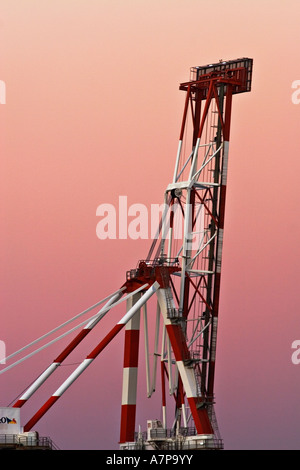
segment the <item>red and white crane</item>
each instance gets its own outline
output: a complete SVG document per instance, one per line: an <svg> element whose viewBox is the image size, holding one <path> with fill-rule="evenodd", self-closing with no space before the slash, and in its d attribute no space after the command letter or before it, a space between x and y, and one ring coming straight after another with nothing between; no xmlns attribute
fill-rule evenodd
<svg viewBox="0 0 300 470"><path fill-rule="evenodd" d="M104 307L81 325L82 329L49 366L14 404L12 408L20 409L98 323L109 310L126 300L126 313L46 402L24 426L23 431L27 434L122 329L125 329L121 418L120 429L120 449L219 449L223 447L214 411L214 386L222 256L232 101L232 95L251 91L253 59L243 58L192 68L190 80L179 86L186 94L173 178L166 188L164 196L164 209L157 233L146 258L138 263L137 268L128 271L124 285L117 291L89 309L85 313L106 301ZM137 383L139 366L140 321L141 311L143 315L146 358L147 395L150 399L156 389L157 375L161 380L161 420L148 420L146 432L136 431ZM154 351L149 354L148 318L154 327ZM167 394L173 399L172 416L167 412ZM1 373L13 366L7 366Z"/></svg>

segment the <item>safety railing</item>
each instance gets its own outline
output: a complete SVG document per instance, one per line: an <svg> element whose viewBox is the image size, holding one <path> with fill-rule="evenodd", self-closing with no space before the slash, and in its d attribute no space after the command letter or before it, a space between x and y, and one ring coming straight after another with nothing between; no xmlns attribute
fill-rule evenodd
<svg viewBox="0 0 300 470"><path fill-rule="evenodd" d="M22 448L35 449L37 448L41 450L60 450L49 437L29 436L24 436L17 434L2 434L0 437L0 450L4 448L8 448L12 449L17 448Z"/></svg>

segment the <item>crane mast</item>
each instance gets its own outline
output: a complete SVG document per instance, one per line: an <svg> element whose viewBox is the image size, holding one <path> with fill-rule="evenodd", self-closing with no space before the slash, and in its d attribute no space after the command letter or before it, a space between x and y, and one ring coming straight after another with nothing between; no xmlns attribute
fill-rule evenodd
<svg viewBox="0 0 300 470"><path fill-rule="evenodd" d="M214 411L214 386L223 240L232 100L234 94L251 91L252 59L244 58L233 61L222 61L202 67L192 67L190 81L179 86L186 94L173 179L166 189L164 199L165 209L160 226L160 236L153 243L146 260L141 262L138 269L130 273L130 282L146 281L142 270L159 272L163 281L157 294L158 308L162 315L167 338L165 347L161 354L161 371L162 385L171 380L170 391L175 397L175 414L172 427L168 430L165 410L166 402L164 389L162 393L163 421L149 421L150 431L144 439L145 446L163 449L188 448L223 448ZM127 415L128 404L123 405L121 423L121 448L135 448L133 441L135 401L131 406L132 416ZM124 370L123 395L134 389L133 371L130 382L127 376L128 370L125 363ZM174 356L170 356L168 341ZM156 280L159 274L152 274ZM181 243L179 235L178 230L182 235Z"/></svg>
<svg viewBox="0 0 300 470"><path fill-rule="evenodd" d="M190 81L180 84L180 90L186 92L173 176L164 193L161 217L157 231L146 258L138 262L136 267L127 272L124 284L115 292L74 318L91 311L105 301L105 305L87 321L84 327L15 403L11 408L5 408L5 413L11 413L15 422L19 421L19 410L57 368L111 309L122 302L126 302L126 313L86 357L82 362L23 427L17 427L17 433L27 439L35 425L122 330L125 330L120 433L120 450L153 449L171 450L184 449L223 449L214 408L215 401L214 392L215 372L225 214L232 99L234 95L251 91L253 59L241 58L198 67L192 67L190 71ZM161 404L158 413L160 419L148 419L146 431L136 430L141 315L143 317L145 350L145 367L148 399L152 397L157 388L157 376L160 377ZM149 348L149 328L154 332L153 353ZM6 428L0 424L0 436L5 436Z"/></svg>

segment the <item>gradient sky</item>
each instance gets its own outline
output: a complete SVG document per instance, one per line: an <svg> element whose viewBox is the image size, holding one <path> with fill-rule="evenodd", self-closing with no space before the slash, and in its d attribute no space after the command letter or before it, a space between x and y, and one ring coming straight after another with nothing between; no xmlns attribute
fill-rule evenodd
<svg viewBox="0 0 300 470"><path fill-rule="evenodd" d="M299 27L300 5L298 0L214 0L0 0L0 79L6 82L6 105L0 105L0 205L1 217L0 272L1 340L5 341L8 355L116 290L125 281L125 273L147 254L151 241L115 240L100 241L96 236L96 208L103 203L117 204L119 195L128 195L128 203L161 203L164 191L173 174L184 95L178 89L179 83L189 80L189 67L241 57L254 58L253 87L251 93L234 96L229 157L229 168L216 377L216 409L220 430L227 449L300 449L299 420L300 367L291 363L291 343L300 337L299 292L299 242L300 106L292 103L292 82L300 79L299 52ZM34 428L43 436L50 436L61 449L118 449L121 391L123 337L119 337ZM59 343L1 376L1 406L7 406L49 365L65 343ZM84 358L123 313L121 308L112 313L47 385L21 409L24 424L74 368L73 364ZM138 412L137 421L144 429L149 415L143 410Z"/></svg>

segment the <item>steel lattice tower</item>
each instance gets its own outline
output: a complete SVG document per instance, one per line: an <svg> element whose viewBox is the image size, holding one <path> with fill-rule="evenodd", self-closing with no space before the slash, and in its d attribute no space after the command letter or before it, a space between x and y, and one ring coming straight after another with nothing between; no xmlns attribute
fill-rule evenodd
<svg viewBox="0 0 300 470"><path fill-rule="evenodd" d="M38 411L24 427L24 432L28 432L124 327L125 333L120 438L120 449L214 449L223 448L214 411L214 385L222 258L232 99L233 95L251 91L252 59L242 58L231 61L223 61L205 66L192 68L190 80L180 85L180 89L186 93L173 179L165 191L162 217L155 237L146 258L138 263L137 268L128 271L124 285L117 291L106 298L106 304L30 387L13 406L19 409L56 369L113 306L123 301L127 302L126 314L112 329ZM156 388L156 377L160 369L161 387L161 420L149 420L147 433L136 432L136 408L141 311L144 319L146 358L147 396L151 397ZM155 309L151 308L151 321L155 326L155 339L151 377L149 360L147 303L155 293L157 300ZM170 396L174 398L172 425L168 427L166 412L167 383Z"/></svg>
<svg viewBox="0 0 300 470"><path fill-rule="evenodd" d="M158 309L162 314L166 337L161 356L163 422L155 425L147 437L155 448L177 448L183 444L176 439L176 434L185 437L185 445L200 447L208 443L214 448L222 446L213 409L215 366L224 224L232 98L233 94L250 91L252 74L252 59L243 59L192 68L190 81L179 86L186 94L173 180L166 188L164 201L166 209L159 228L160 237L158 243L153 243L146 260L140 263L138 269L130 271L127 284L135 286L152 278L159 281L161 288L157 291ZM134 439L135 396L133 391L136 386L137 352L134 348L137 342L133 337L138 335L137 315L126 327L123 397L121 424L121 443L126 448ZM165 408L166 402L164 386L167 379L172 382L168 388L175 397L176 408L173 432L167 433ZM198 438L187 438L191 428ZM187 125L189 112L191 116L191 130ZM182 233L182 242L177 244ZM170 345L174 356L172 361Z"/></svg>

